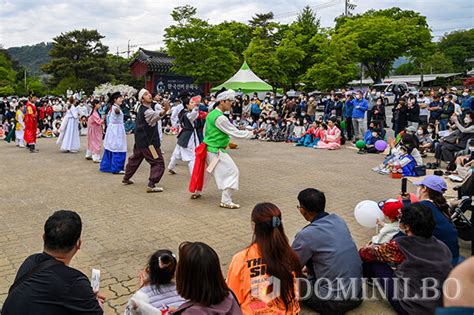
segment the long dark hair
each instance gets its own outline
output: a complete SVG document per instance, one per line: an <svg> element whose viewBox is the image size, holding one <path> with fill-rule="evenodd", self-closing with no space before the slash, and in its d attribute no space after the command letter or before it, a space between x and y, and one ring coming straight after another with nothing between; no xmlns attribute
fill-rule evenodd
<svg viewBox="0 0 474 315"><path fill-rule="evenodd" d="M219 304L228 296L230 291L224 279L220 265L219 259L217 254L209 245L199 242L183 242L179 248L179 260L176 272L176 286L178 294L182 297L194 303L198 303L207 306Z"/></svg>
<svg viewBox="0 0 474 315"><path fill-rule="evenodd" d="M301 265L297 256L290 246L281 221L281 211L277 206L271 203L259 203L254 208L251 215L252 222L255 224L252 244L256 243L258 248L267 267L268 274L277 278L281 281L280 292L281 294L279 298L284 303L286 310L297 303L295 288L294 277L300 275Z"/></svg>
<svg viewBox="0 0 474 315"><path fill-rule="evenodd" d="M95 106L100 103L99 100L94 99L92 102L92 109L90 114L89 117L91 117L96 110Z"/></svg>
<svg viewBox="0 0 474 315"><path fill-rule="evenodd" d="M430 188L425 186L427 190L429 198L430 198L433 202L440 210L444 215L450 219L449 205L448 205L447 201L443 195L443 194Z"/></svg>
<svg viewBox="0 0 474 315"><path fill-rule="evenodd" d="M159 286L170 283L174 276L177 264L177 261L173 254L170 250L158 250L150 257L148 263L148 267L150 283L159 291Z"/></svg>

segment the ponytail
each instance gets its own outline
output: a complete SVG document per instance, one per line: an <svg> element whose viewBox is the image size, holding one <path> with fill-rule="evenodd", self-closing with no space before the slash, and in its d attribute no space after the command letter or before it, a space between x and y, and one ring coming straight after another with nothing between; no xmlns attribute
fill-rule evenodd
<svg viewBox="0 0 474 315"><path fill-rule="evenodd" d="M428 196L446 217L450 219L450 211L449 213L450 208L445 198L442 193L438 192L427 187L426 187L428 192Z"/></svg>
<svg viewBox="0 0 474 315"><path fill-rule="evenodd" d="M167 250L157 250L150 258L148 264L150 284L154 286L157 290L160 287L158 286L170 283L174 277L177 264L177 260L171 251Z"/></svg>

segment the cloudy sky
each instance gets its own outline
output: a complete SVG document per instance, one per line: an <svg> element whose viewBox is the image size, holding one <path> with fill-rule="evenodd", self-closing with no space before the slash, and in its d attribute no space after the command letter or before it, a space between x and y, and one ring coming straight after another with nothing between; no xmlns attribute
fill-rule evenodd
<svg viewBox="0 0 474 315"><path fill-rule="evenodd" d="M29 45L49 41L60 33L83 28L96 29L105 37L104 42L112 52L126 51L129 39L134 50L142 46L147 49L156 49L163 46L164 29L172 23L170 15L172 8L181 5L190 4L198 9L198 16L213 23L218 23L225 20L248 21L254 14L272 11L279 22L288 23L295 19L296 13L308 4L316 11L321 20L322 27L334 26L334 18L344 12L344 0L320 0L316 1L304 0L265 0L259 1L237 0L173 1L149 0L0 0L0 44L7 48L16 46ZM426 16L436 41L445 32L474 27L474 0L351 0L356 6L355 13L361 13L370 9L382 9L394 6L417 11Z"/></svg>

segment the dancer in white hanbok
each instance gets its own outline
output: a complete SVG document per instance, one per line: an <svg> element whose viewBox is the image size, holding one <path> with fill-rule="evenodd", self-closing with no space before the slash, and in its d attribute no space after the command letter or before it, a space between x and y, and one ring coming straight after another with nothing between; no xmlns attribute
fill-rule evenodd
<svg viewBox="0 0 474 315"><path fill-rule="evenodd" d="M63 119L60 130L60 135L57 141L58 144L61 144L60 149L63 152L70 152L75 153L79 151L80 147L79 121L79 114L78 110L76 106L76 101L72 96L69 101L70 107L66 113Z"/></svg>
<svg viewBox="0 0 474 315"><path fill-rule="evenodd" d="M100 172L107 172L115 174L124 174L124 170L127 150L127 141L124 123L124 115L120 108L123 101L123 97L120 92L115 92L110 97L108 102L112 105L108 114L109 118L104 141L104 151L100 166Z"/></svg>
<svg viewBox="0 0 474 315"><path fill-rule="evenodd" d="M168 171L172 174L176 174L175 169L177 161L181 160L188 163L189 173L192 175L195 159L195 149L199 143L194 123L199 114L199 105L201 98L200 96L196 96L190 99L192 100L187 99L183 100L184 109L178 114L180 130L178 137L178 141L170 160L168 167Z"/></svg>

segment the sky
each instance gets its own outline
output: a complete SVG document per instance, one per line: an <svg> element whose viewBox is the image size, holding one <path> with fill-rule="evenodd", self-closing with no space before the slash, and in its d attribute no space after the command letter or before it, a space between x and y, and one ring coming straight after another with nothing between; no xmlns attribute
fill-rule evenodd
<svg viewBox="0 0 474 315"><path fill-rule="evenodd" d="M163 39L164 29L173 23L170 13L174 7L188 4L197 8L197 16L214 24L231 20L246 22L256 13L274 12L277 22L289 23L295 19L298 12L308 4L316 11L323 27L334 27L334 18L344 12L344 0L320 0L316 1L304 0L266 0L258 1L236 0L176 1L149 0L0 0L0 45L6 48L27 45L32 45L42 42L51 42L53 38L61 33L83 28L96 29L104 36L103 43L109 47L110 52L114 53L118 51L125 56L129 42L133 51L140 47L153 50L164 46ZM435 42L445 33L460 29L474 28L474 0L349 0L357 6L353 12L357 14L372 9L384 9L397 6L403 9L416 11L427 17Z"/></svg>

